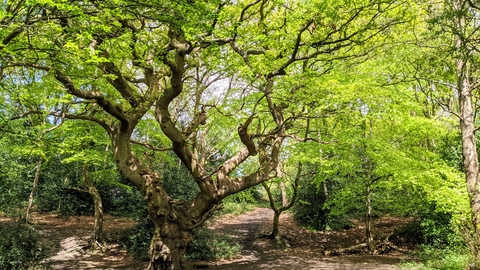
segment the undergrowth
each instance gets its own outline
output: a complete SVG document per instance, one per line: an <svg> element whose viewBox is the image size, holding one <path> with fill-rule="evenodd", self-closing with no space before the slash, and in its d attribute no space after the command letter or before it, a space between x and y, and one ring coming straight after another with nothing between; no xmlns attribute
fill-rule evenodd
<svg viewBox="0 0 480 270"><path fill-rule="evenodd" d="M248 189L235 194L231 195L223 200L223 205L220 214L229 214L238 215L243 214L250 211L253 211L257 205L260 198L260 196L257 189L253 188Z"/></svg>
<svg viewBox="0 0 480 270"><path fill-rule="evenodd" d="M470 257L467 250L459 249L453 249L445 247L434 247L426 245L421 245L419 250L414 252L409 255L416 259L416 262L404 262L402 265L402 269L407 269L430 270L436 269L437 270L461 270L468 269L468 265L470 260Z"/></svg>
<svg viewBox="0 0 480 270"><path fill-rule="evenodd" d="M471 260L471 256L464 239L457 233L452 224L452 217L450 214L436 211L434 207L430 207L420 212L420 218L413 221L402 228L398 229L393 236L393 241L401 243L406 241L418 247L415 251L409 254L414 262L406 262L401 266L407 269L411 269L428 270L432 269L449 270L462 270L467 269Z"/></svg>
<svg viewBox="0 0 480 270"><path fill-rule="evenodd" d="M240 215L248 212L253 211L256 206L255 204L245 202L245 203L225 202L224 202L222 207L221 214L227 214Z"/></svg>
<svg viewBox="0 0 480 270"><path fill-rule="evenodd" d="M207 228L201 227L193 231L194 240L188 247L185 254L186 259L191 261L204 260L208 260L223 259L232 257L240 253L242 248L233 237L225 234L216 234Z"/></svg>
<svg viewBox="0 0 480 270"><path fill-rule="evenodd" d="M10 224L2 225L0 228L0 269L9 270L14 270L29 269L35 267L38 269L44 265L45 267L44 260L48 258L50 253L49 249L41 244L40 239L40 234L31 226L20 221L16 221Z"/></svg>

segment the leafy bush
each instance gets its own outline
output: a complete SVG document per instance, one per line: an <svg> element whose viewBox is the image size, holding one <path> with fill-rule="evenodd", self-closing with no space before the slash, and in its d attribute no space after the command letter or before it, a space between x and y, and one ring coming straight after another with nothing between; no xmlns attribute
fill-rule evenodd
<svg viewBox="0 0 480 270"><path fill-rule="evenodd" d="M44 212L57 212L65 216L88 215L93 215L94 210L93 201L90 195L67 187L63 187L63 183L56 182L52 179L39 185L39 191L36 197L36 210ZM118 182L111 183L104 181L95 184L101 196L103 205L104 212L112 215L140 219L145 216L146 208L145 202L137 188L133 187L124 180L119 178Z"/></svg>
<svg viewBox="0 0 480 270"><path fill-rule="evenodd" d="M223 206L221 210L221 214L228 214L239 215L254 210L255 206L254 204L245 202L241 203L227 201L223 201Z"/></svg>
<svg viewBox="0 0 480 270"><path fill-rule="evenodd" d="M166 163L162 169L162 184L169 195L175 200L185 200L187 201L193 199L197 195L200 190L192 176L184 166L171 161Z"/></svg>
<svg viewBox="0 0 480 270"><path fill-rule="evenodd" d="M420 244L424 242L424 236L422 231L422 227L420 225L420 221L417 219L405 225L400 228L395 229L393 234L390 238L390 240L397 244L407 244L416 245Z"/></svg>
<svg viewBox="0 0 480 270"><path fill-rule="evenodd" d="M293 206L292 211L293 209L294 218L302 224L310 228L317 230L324 230L327 226L327 216L328 212L324 210L324 206L326 198L325 194L322 189L318 190L317 185L307 180L303 180L301 183L301 187L298 191L298 198L297 203Z"/></svg>
<svg viewBox="0 0 480 270"><path fill-rule="evenodd" d="M0 269L10 270L23 269L27 269L31 267L42 265L42 261L49 257L49 250L40 243L40 235L32 226L19 222L14 222L13 224L5 225L0 228Z"/></svg>
<svg viewBox="0 0 480 270"><path fill-rule="evenodd" d="M434 247L427 245L421 245L419 250L412 253L411 256L416 258L419 262L414 262L404 263L403 267L410 269L428 270L432 269L445 270L461 270L468 269L469 258L468 251L460 249L455 249Z"/></svg>
<svg viewBox="0 0 480 270"><path fill-rule="evenodd" d="M229 196L223 200L223 207L221 211L222 214L230 214L239 215L249 211L252 211L255 207L257 202L261 196L259 195L259 191L257 187L254 187L247 189L237 193Z"/></svg>
<svg viewBox="0 0 480 270"><path fill-rule="evenodd" d="M438 248L457 247L464 247L465 245L464 241L461 236L454 231L451 224L453 218L451 214L443 212L437 211L434 204L424 206L417 214L419 216L414 220L401 228L395 230L392 240L398 243L404 243L408 242L410 244L417 245L419 244Z"/></svg>
<svg viewBox="0 0 480 270"><path fill-rule="evenodd" d="M331 220L327 223L328 225L327 229L336 231L337 230L348 230L354 227L354 223L350 221L345 219L338 218L336 219L329 219Z"/></svg>
<svg viewBox="0 0 480 270"><path fill-rule="evenodd" d="M127 252L136 258L140 260L148 261L149 257L148 250L149 252L150 243L154 230L154 225L150 218L146 217L138 224L122 232L119 241L123 248L127 250Z"/></svg>
<svg viewBox="0 0 480 270"><path fill-rule="evenodd" d="M401 228L395 231L391 239L397 243L406 243L414 245L418 245L419 249L409 255L415 258L418 263L406 263L404 266L408 268L412 268L424 270L431 269L460 269L467 269L469 261L468 251L462 237L455 232L451 225L453 218L451 214L443 212L437 210L434 204L428 204L418 210L418 218Z"/></svg>
<svg viewBox="0 0 480 270"><path fill-rule="evenodd" d="M428 215L423 216L420 222L421 231L423 234L423 243L435 246L458 246L464 244L462 238L456 233L453 231L451 223L452 219L452 215L448 213L438 212L432 209L430 213L427 213Z"/></svg>
<svg viewBox="0 0 480 270"><path fill-rule="evenodd" d="M120 180L120 184L98 183L97 188L101 196L105 213L108 213L115 216L127 217L139 220L143 219L146 215L147 211L147 204L137 188L132 186L124 180Z"/></svg>
<svg viewBox="0 0 480 270"><path fill-rule="evenodd" d="M4 140L9 140L7 138L0 136L0 167L5 169L0 170L0 188L1 192L0 201L0 206L1 212L11 215L17 215L20 209L24 209L26 205L32 187L34 170L32 170L36 164L34 158L25 158L15 151L9 150L8 149L13 146L11 142L6 144Z"/></svg>
<svg viewBox="0 0 480 270"><path fill-rule="evenodd" d="M187 248L185 256L187 260L212 260L220 258L227 258L232 257L240 252L242 247L236 242L234 238L225 234L220 234L222 235L215 234L209 229L204 227L200 227L193 231L193 235L194 239Z"/></svg>

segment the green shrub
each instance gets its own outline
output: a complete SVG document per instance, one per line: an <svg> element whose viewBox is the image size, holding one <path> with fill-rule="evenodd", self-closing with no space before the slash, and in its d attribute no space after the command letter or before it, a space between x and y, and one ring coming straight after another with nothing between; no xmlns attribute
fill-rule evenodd
<svg viewBox="0 0 480 270"><path fill-rule="evenodd" d="M0 229L0 269L8 270L27 269L36 266L40 266L44 260L48 258L50 253L48 249L40 243L40 235L32 226L19 222L15 222L7 225L3 225Z"/></svg>
<svg viewBox="0 0 480 270"><path fill-rule="evenodd" d="M448 213L438 212L433 210L428 216L424 216L420 222L420 226L422 230L425 245L426 244L437 246L456 246L464 244L462 238L456 233L453 231L451 223L452 219L452 215Z"/></svg>
<svg viewBox="0 0 480 270"><path fill-rule="evenodd" d="M154 225L150 218L146 217L138 224L122 232L120 236L119 241L123 248L127 250L127 252L136 258L140 260L148 261L149 257L148 250L149 252L150 243L154 230Z"/></svg>
<svg viewBox="0 0 480 270"><path fill-rule="evenodd" d="M227 202L223 202L223 206L221 210L221 214L229 214L238 215L251 211L253 211L255 207L255 204L243 202L245 203L241 203L233 202L225 201Z"/></svg>
<svg viewBox="0 0 480 270"><path fill-rule="evenodd" d="M292 209L294 218L298 221L303 225L309 228L316 230L322 230L326 229L327 225L327 218L328 212L324 210L324 206L326 198L325 194L322 189L318 189L316 184L313 183L309 180L301 180L301 187L298 192L298 198L295 204Z"/></svg>
<svg viewBox="0 0 480 270"><path fill-rule="evenodd" d="M423 243L424 243L424 236L422 231L422 227L420 225L420 221L417 219L401 227L395 229L393 234L390 238L390 240L397 244L405 244L405 243L413 245L417 245Z"/></svg>
<svg viewBox="0 0 480 270"><path fill-rule="evenodd" d="M128 217L137 220L142 220L146 216L147 210L147 204L137 188L126 182L126 180L120 180L120 185L105 183L100 183L96 186L101 196L105 213L108 213L115 216Z"/></svg>
<svg viewBox="0 0 480 270"><path fill-rule="evenodd" d="M445 270L461 270L468 269L469 258L468 251L464 250L461 248L449 248L445 247L441 248L428 245L421 245L419 250L409 255L413 257L420 262L414 262L404 263L402 266L407 269L411 269L428 270L432 269Z"/></svg>
<svg viewBox="0 0 480 270"><path fill-rule="evenodd" d="M259 190L256 186L251 188L247 189L229 196L223 200L223 206L221 210L221 214L230 214L239 215L253 210L257 204L260 196L259 194Z"/></svg>
<svg viewBox="0 0 480 270"><path fill-rule="evenodd" d="M354 227L354 223L348 220L339 218L337 219L331 219L328 223L328 227L327 229L336 231L339 230L348 230Z"/></svg>
<svg viewBox="0 0 480 270"><path fill-rule="evenodd" d="M193 199L197 195L200 190L194 179L185 167L175 162L170 161L165 163L162 169L162 184L165 189L171 198L175 200L185 200L187 201Z"/></svg>
<svg viewBox="0 0 480 270"><path fill-rule="evenodd" d="M407 242L415 245L419 244L442 248L449 247L461 247L465 246L464 239L453 230L451 223L453 218L451 214L438 211L437 212L434 205L428 205L423 209L419 209L418 218L401 228L396 230L393 236L393 240L397 242Z"/></svg>
<svg viewBox="0 0 480 270"><path fill-rule="evenodd" d="M469 252L462 237L455 232L452 227L452 215L448 213L437 211L435 205L430 204L418 210L418 218L396 231L392 237L392 241L399 243L406 243L418 246L418 250L409 254L418 262L404 264L404 267L425 270L430 269L459 270L468 269L469 257Z"/></svg>
<svg viewBox="0 0 480 270"><path fill-rule="evenodd" d="M227 258L232 257L240 253L242 247L237 243L235 239L228 235L224 234L215 234L209 229L204 227L200 227L193 231L193 235L194 239L187 248L185 256L187 260L213 260L221 258Z"/></svg>

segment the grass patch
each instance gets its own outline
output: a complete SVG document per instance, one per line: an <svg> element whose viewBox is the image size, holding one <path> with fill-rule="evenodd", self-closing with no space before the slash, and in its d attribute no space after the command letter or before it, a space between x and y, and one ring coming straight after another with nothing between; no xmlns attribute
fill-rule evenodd
<svg viewBox="0 0 480 270"><path fill-rule="evenodd" d="M420 250L414 252L409 255L414 258L416 262L406 262L402 264L402 269L408 269L431 270L435 269L438 270L462 270L467 269L470 261L470 256L467 250L459 249L453 249L446 247L439 248L426 245L422 245Z"/></svg>
<svg viewBox="0 0 480 270"><path fill-rule="evenodd" d="M256 206L255 204L244 202L245 203L229 202L224 202L222 207L221 214L227 214L240 215L254 210Z"/></svg>

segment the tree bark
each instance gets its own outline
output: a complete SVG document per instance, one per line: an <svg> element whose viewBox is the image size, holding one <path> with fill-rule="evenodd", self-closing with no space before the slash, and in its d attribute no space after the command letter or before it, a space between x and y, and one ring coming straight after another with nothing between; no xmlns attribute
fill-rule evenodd
<svg viewBox="0 0 480 270"><path fill-rule="evenodd" d="M43 158L41 156L38 161L32 188L31 192L29 196L28 204L27 205L25 217L25 221L28 223L30 220L30 213L33 206L33 203L38 185L39 180L40 176L41 168L43 162Z"/></svg>
<svg viewBox="0 0 480 270"><path fill-rule="evenodd" d="M274 211L273 226L271 236L274 240L275 239L278 237L279 233L279 218L282 212L278 211Z"/></svg>
<svg viewBox="0 0 480 270"><path fill-rule="evenodd" d="M190 230L183 230L178 223L164 222L159 220L154 221L155 229L150 246L149 254L150 256L150 261L147 270L164 270L185 269L189 269L184 259L184 255L187 247L192 240L192 235Z"/></svg>
<svg viewBox="0 0 480 270"><path fill-rule="evenodd" d="M84 180L84 184L86 188L86 192L91 196L94 203L94 223L93 234L90 240L91 248L98 248L102 249L105 245L103 231L103 223L104 217L102 200L100 195L98 191L92 181L91 181L87 165L84 165L83 170Z"/></svg>
<svg viewBox="0 0 480 270"><path fill-rule="evenodd" d="M455 19L455 24L456 32L455 37L456 53L457 89L459 98L460 118L460 124L462 139L462 149L463 161L466 178L467 190L471 209L473 233L474 239L473 248L472 252L475 258L475 267L480 269L480 189L479 170L478 155L475 134L475 114L473 109L472 96L472 87L470 81L467 44L465 43L465 39L461 35L466 28L464 14L462 10L464 7L464 1L458 0L453 5L457 15Z"/></svg>
<svg viewBox="0 0 480 270"><path fill-rule="evenodd" d="M372 210L371 195L371 184L368 179L366 182L366 206L367 210L366 215L366 242L368 245L370 253L374 254L375 253L376 245L374 238L373 231Z"/></svg>
<svg viewBox="0 0 480 270"><path fill-rule="evenodd" d="M149 253L150 259L148 270L163 270L184 269L188 268L184 260L184 254L188 245L193 239L191 231L195 226L187 221L188 214L184 212L183 203L174 202L159 184L157 175L152 173L153 181L147 181L147 199L149 215L154 224L154 234L151 241Z"/></svg>
<svg viewBox="0 0 480 270"><path fill-rule="evenodd" d="M286 189L285 183L282 180L279 185L280 187L281 194L282 200L282 206L284 206L288 205L288 201Z"/></svg>

